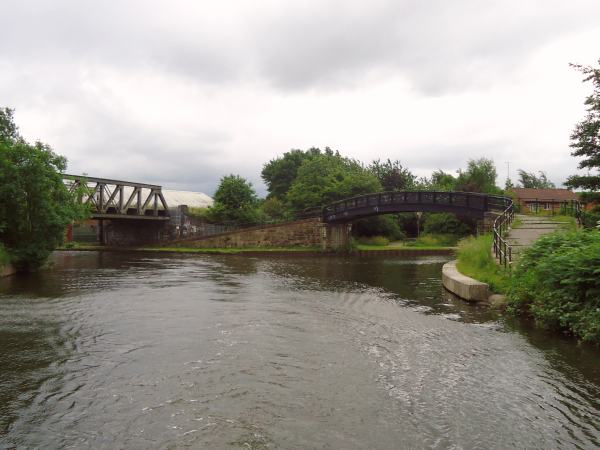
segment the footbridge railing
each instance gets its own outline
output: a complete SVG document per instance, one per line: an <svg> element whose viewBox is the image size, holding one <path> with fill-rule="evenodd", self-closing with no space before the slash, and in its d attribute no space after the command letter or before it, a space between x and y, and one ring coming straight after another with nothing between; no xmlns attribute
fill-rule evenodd
<svg viewBox="0 0 600 450"><path fill-rule="evenodd" d="M512 199L505 197L509 202L503 212L495 220L493 226L493 235L494 239L493 244L493 250L495 258L506 268L511 266L512 260L512 249L505 237L514 219L514 207Z"/></svg>
<svg viewBox="0 0 600 450"><path fill-rule="evenodd" d="M342 223L369 216L405 212L449 212L483 218L484 213L491 211L504 211L512 200L508 197L466 192L426 191L403 191L399 192L385 192L362 195L332 203L324 207L322 213L323 221L329 223Z"/></svg>

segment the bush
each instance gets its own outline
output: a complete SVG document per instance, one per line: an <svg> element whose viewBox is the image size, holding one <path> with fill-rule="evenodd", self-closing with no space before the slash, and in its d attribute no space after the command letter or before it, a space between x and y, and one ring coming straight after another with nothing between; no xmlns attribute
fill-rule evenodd
<svg viewBox="0 0 600 450"><path fill-rule="evenodd" d="M1 242L0 245L0 267L1 267L9 263L10 262L10 258L8 254L4 248L4 247Z"/></svg>
<svg viewBox="0 0 600 450"><path fill-rule="evenodd" d="M391 240L398 240L403 239L405 235L399 225L397 218L393 215L382 215L361 219L353 223L352 227L352 231L355 236L371 237L374 236L384 236Z"/></svg>
<svg viewBox="0 0 600 450"><path fill-rule="evenodd" d="M551 234L542 238L524 252L513 278L509 296L509 309L514 312L529 313L540 325L550 329L568 331L584 341L600 344L600 231L593 230Z"/></svg>
<svg viewBox="0 0 600 450"><path fill-rule="evenodd" d="M446 247L451 246L455 246L460 238L461 237L451 234L422 234L411 246L441 246Z"/></svg>
<svg viewBox="0 0 600 450"><path fill-rule="evenodd" d="M425 215L423 226L423 231L427 234L445 234L443 235L452 234L461 237L468 235L471 231L470 226L458 218L454 214L446 213L434 213Z"/></svg>
<svg viewBox="0 0 600 450"><path fill-rule="evenodd" d="M359 238L358 242L363 245L382 246L388 246L390 241L385 237L383 236L373 236L371 237L365 237Z"/></svg>

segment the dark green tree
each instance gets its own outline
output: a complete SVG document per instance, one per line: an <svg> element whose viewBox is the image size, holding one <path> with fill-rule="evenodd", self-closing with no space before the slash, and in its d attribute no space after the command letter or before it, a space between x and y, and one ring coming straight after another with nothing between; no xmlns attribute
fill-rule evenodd
<svg viewBox="0 0 600 450"><path fill-rule="evenodd" d="M468 166L466 171L459 170L455 188L457 191L485 193L492 194L498 194L502 191L496 186L497 172L494 163L491 159L483 158L475 160L471 158L468 162Z"/></svg>
<svg viewBox="0 0 600 450"><path fill-rule="evenodd" d="M389 159L383 163L378 159L372 162L368 167L368 170L376 176L380 183L384 191L396 191L409 190L414 188L416 183L416 176L411 173L408 169L402 166L399 160L392 161Z"/></svg>
<svg viewBox="0 0 600 450"><path fill-rule="evenodd" d="M452 191L456 189L456 184L457 180L453 175L438 169L432 173L429 183L431 190L444 191Z"/></svg>
<svg viewBox="0 0 600 450"><path fill-rule="evenodd" d="M286 197L287 201L295 211L301 211L310 208L319 207L331 202L354 196L371 192L378 192L383 189L377 178L357 161L343 157L336 152L318 155L304 162L299 169L296 177Z"/></svg>
<svg viewBox="0 0 600 450"><path fill-rule="evenodd" d="M592 81L593 90L592 94L586 97L584 104L585 104L587 113L586 117L576 125L570 137L571 141L570 147L574 149L571 155L583 158L579 163L579 168L589 170L588 174L584 175L573 175L568 178L565 184L571 188L577 188L592 191L600 191L600 68L572 64L571 66L580 71L584 76L584 82Z"/></svg>
<svg viewBox="0 0 600 450"><path fill-rule="evenodd" d="M232 174L221 178L219 185L214 195L214 205L208 209L207 215L212 221L221 222L228 222L232 221L238 223L251 224L259 221L258 210L258 199L252 184L240 176Z"/></svg>
<svg viewBox="0 0 600 450"><path fill-rule="evenodd" d="M32 145L28 143L20 136L14 123L12 110L5 108L0 110L0 241L4 246L12 261L19 270L30 270L39 267L53 250L64 241L67 224L86 217L88 209L77 201L77 193L71 193L63 182L62 174L66 168L66 159L54 153L50 147L39 142Z"/></svg>
<svg viewBox="0 0 600 450"><path fill-rule="evenodd" d="M269 198L274 197L279 199L283 199L289 190L296 177L299 167L306 161L317 155L321 155L321 150L317 148L311 148L305 151L297 149L293 149L285 153L280 157L271 160L263 166L261 177L267 186L268 194ZM330 149L326 147L325 152L333 153Z"/></svg>
<svg viewBox="0 0 600 450"><path fill-rule="evenodd" d="M543 171L539 171L539 176L537 176L532 172L527 172L521 169L518 170L519 177L519 181L520 187L525 188L543 189L554 188L556 187L554 183L551 182Z"/></svg>

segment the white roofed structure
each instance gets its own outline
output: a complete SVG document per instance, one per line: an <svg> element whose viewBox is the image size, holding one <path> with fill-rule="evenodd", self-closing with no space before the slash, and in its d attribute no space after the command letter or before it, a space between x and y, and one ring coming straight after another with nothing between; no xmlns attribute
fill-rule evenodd
<svg viewBox="0 0 600 450"><path fill-rule="evenodd" d="M162 189L162 193L169 208L173 208L181 205L185 205L191 208L205 208L213 205L213 199L207 195L201 192L181 191Z"/></svg>

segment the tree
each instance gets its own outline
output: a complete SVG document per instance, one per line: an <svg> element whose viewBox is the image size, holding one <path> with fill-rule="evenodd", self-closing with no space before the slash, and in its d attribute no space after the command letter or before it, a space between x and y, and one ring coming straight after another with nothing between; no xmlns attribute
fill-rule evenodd
<svg viewBox="0 0 600 450"><path fill-rule="evenodd" d="M268 194L269 198L274 197L279 199L283 199L289 190L296 177L299 168L305 161L309 160L315 156L321 155L321 150L317 148L311 148L306 151L297 149L293 149L283 154L283 156L271 160L263 166L261 177L267 186ZM327 147L324 151L334 153Z"/></svg>
<svg viewBox="0 0 600 450"><path fill-rule="evenodd" d="M438 169L432 173L431 179L427 181L431 190L442 191L452 191L456 189L456 184L457 180L453 175Z"/></svg>
<svg viewBox="0 0 600 450"><path fill-rule="evenodd" d="M496 186L497 172L494 163L491 159L481 158L476 160L470 159L468 162L468 166L466 171L459 170L455 188L457 191L485 193L492 194L498 194L502 191Z"/></svg>
<svg viewBox="0 0 600 450"><path fill-rule="evenodd" d="M589 173L586 175L573 175L568 178L565 184L571 188L579 188L590 191L600 191L600 68L570 64L584 75L584 82L591 81L593 86L593 90L591 95L587 96L585 102L587 114L585 118L577 124L570 137L571 141L570 147L574 149L571 155L584 158L579 162L578 169L588 169ZM600 65L600 58L598 62Z"/></svg>
<svg viewBox="0 0 600 450"><path fill-rule="evenodd" d="M334 201L371 192L378 192L382 190L381 185L376 177L358 162L341 156L337 153L333 154L325 153L314 157L306 161L300 166L296 178L286 196L287 201L293 209L299 211L315 207L319 207Z"/></svg>
<svg viewBox="0 0 600 450"><path fill-rule="evenodd" d="M399 160L392 161L389 159L383 163L378 159L373 161L368 170L376 176L380 183L384 191L399 191L413 189L415 186L416 180L416 176L411 173L408 169L402 166Z"/></svg>
<svg viewBox="0 0 600 450"><path fill-rule="evenodd" d="M67 226L72 221L85 218L88 208L77 201L77 193L71 193L63 182L62 173L66 168L66 159L54 153L50 147L40 142L31 145L20 136L13 120L13 111L7 108L0 109L0 240L18 270L30 270L39 267L54 249L63 242Z"/></svg>
<svg viewBox="0 0 600 450"><path fill-rule="evenodd" d="M536 176L533 172L529 173L521 169L518 170L519 178L519 183L522 188L528 188L541 189L556 188L555 184L548 180L546 174L541 171L538 172L540 176Z"/></svg>
<svg viewBox="0 0 600 450"><path fill-rule="evenodd" d="M214 195L214 202L213 206L209 208L207 215L211 220L223 222L228 221L232 221L240 223L256 223L258 220L258 199L254 189L250 183L240 176L232 174L221 178L219 185Z"/></svg>

